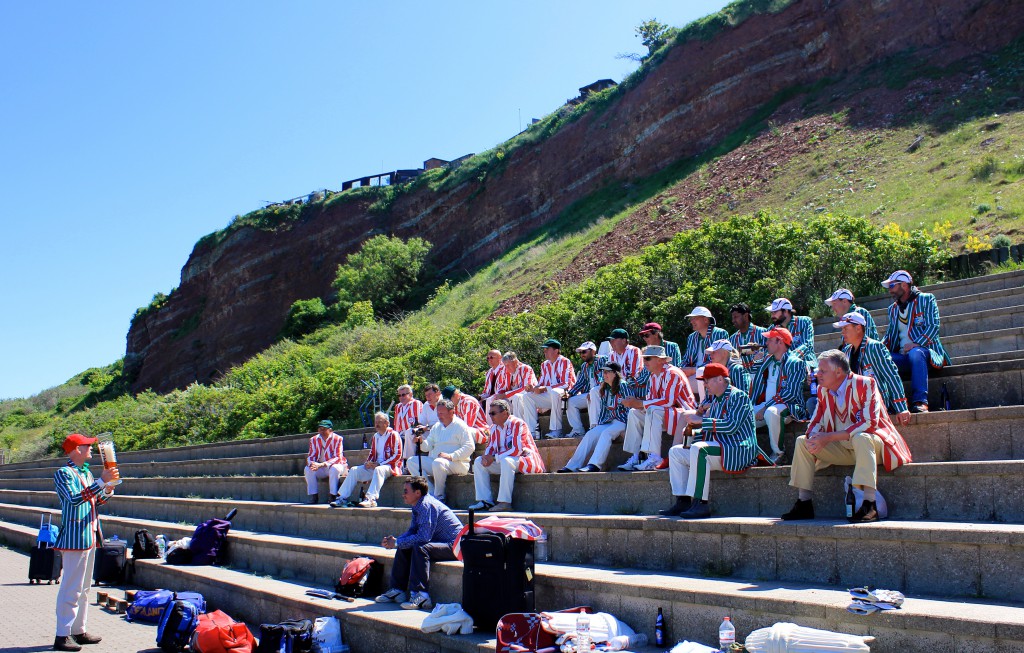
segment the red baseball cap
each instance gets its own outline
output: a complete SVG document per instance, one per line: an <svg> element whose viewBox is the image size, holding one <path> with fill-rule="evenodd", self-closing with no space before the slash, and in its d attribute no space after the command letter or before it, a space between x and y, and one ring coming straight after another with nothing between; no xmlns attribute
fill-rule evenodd
<svg viewBox="0 0 1024 653"><path fill-rule="evenodd" d="M764 332L764 339L773 338L777 338L783 341L787 346L791 346L793 341L793 337L791 333L787 328L776 327Z"/></svg>
<svg viewBox="0 0 1024 653"><path fill-rule="evenodd" d="M638 334L643 335L655 331L663 331L662 326L658 323L654 322L650 322L645 324L643 328Z"/></svg>
<svg viewBox="0 0 1024 653"><path fill-rule="evenodd" d="M74 449L80 446L93 444L98 440L94 437L90 437L77 433L73 433L67 436L63 444L63 449L66 454L68 454Z"/></svg>
<svg viewBox="0 0 1024 653"><path fill-rule="evenodd" d="M702 373L698 376L698 380L705 380L717 377L729 377L729 371L724 365L717 363L712 363L704 366Z"/></svg>

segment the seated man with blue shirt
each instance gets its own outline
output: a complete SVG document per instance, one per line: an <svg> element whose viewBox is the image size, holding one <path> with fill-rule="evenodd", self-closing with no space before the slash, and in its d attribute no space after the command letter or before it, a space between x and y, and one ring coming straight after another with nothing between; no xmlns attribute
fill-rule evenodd
<svg viewBox="0 0 1024 653"><path fill-rule="evenodd" d="M410 527L401 536L384 536L381 545L386 549L395 549L389 589L374 600L379 603L399 602L402 608L408 610L421 609L429 611L434 607L429 595L429 577L431 561L452 561L456 559L452 546L463 525L449 508L429 494L427 479L417 475L406 482L403 491L403 501L413 509Z"/></svg>

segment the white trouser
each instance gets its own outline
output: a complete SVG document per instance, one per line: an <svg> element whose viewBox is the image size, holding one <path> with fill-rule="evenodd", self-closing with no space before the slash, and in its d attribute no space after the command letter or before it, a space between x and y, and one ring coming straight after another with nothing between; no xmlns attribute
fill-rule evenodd
<svg viewBox="0 0 1024 653"><path fill-rule="evenodd" d="M448 475L466 475L469 471L469 460L457 460L451 461L440 458L432 458L428 455L420 456L413 455L408 461L408 466L411 476L426 476L428 480L429 490L435 497L445 496L446 490L446 483ZM421 459L423 463L423 468L430 471L428 475L420 467Z"/></svg>
<svg viewBox="0 0 1024 653"><path fill-rule="evenodd" d="M493 421L490 415L491 410L491 406L495 399L493 396L489 396L484 400L485 418L487 425L489 426L493 425Z"/></svg>
<svg viewBox="0 0 1024 653"><path fill-rule="evenodd" d="M473 465L474 472L475 496L477 501L494 502L490 484L490 475L495 474L500 474L498 498L498 502L511 503L515 478L519 464L519 457L513 456L505 456L495 457L490 466L483 466L483 456L476 458Z"/></svg>
<svg viewBox="0 0 1024 653"><path fill-rule="evenodd" d="M600 395L600 385L592 387L588 394L588 413L590 428L594 428L598 423L602 403L602 399Z"/></svg>
<svg viewBox="0 0 1024 653"><path fill-rule="evenodd" d="M539 436L538 429L537 413L533 403L528 397L528 393L524 391L512 396L508 401L511 407L513 416L517 417L525 421L530 429L531 434L535 436Z"/></svg>
<svg viewBox="0 0 1024 653"><path fill-rule="evenodd" d="M405 429L401 434L403 441L402 456L404 461L406 461L418 451L419 445L414 442L416 436L413 432L413 429ZM424 433L424 439L426 436Z"/></svg>
<svg viewBox="0 0 1024 653"><path fill-rule="evenodd" d="M56 601L56 637L85 634L87 626L88 597L92 579L95 556L95 548L84 550L62 550L63 570Z"/></svg>
<svg viewBox="0 0 1024 653"><path fill-rule="evenodd" d="M689 496L696 500L708 501L710 472L713 470L722 471L722 460L720 455L705 455L703 467L699 460L701 451L709 446L720 447L716 441L700 441L688 448L683 445L677 445L670 448L668 456L671 488L673 496Z"/></svg>
<svg viewBox="0 0 1024 653"><path fill-rule="evenodd" d="M692 391L699 398L699 402L703 402L706 397L706 393L704 383L696 378L703 375L703 366L697 368L693 376L687 376Z"/></svg>
<svg viewBox="0 0 1024 653"><path fill-rule="evenodd" d="M379 496L381 488L386 479L394 475L390 466L380 465L371 470L366 468L365 465L358 465L350 470L339 492L339 499L349 499L358 483L369 482L366 498L376 500Z"/></svg>
<svg viewBox="0 0 1024 653"><path fill-rule="evenodd" d="M613 441L622 436L626 429L626 424L615 420L608 424L596 426L588 431L584 436L566 467L575 471L583 467L585 463L595 465L602 468L607 460L610 450Z"/></svg>
<svg viewBox="0 0 1024 653"><path fill-rule="evenodd" d="M307 465L304 469L304 474L307 485L307 494L310 495L318 494L317 481L323 478L328 478L329 482L329 493L335 496L338 492L339 478L345 476L348 471L347 464L339 463L328 467L321 467L314 471Z"/></svg>
<svg viewBox="0 0 1024 653"><path fill-rule="evenodd" d="M786 404L775 404L765 403L754 407L755 415L762 410L764 411L763 418L756 421L756 427L767 426L769 436L770 446L773 454L779 454L781 451L779 444L784 425L792 422L792 417L788 415L783 419L782 413L787 410Z"/></svg>
<svg viewBox="0 0 1024 653"><path fill-rule="evenodd" d="M627 452L633 454L644 452L650 454L661 455L661 444L665 421L665 408L661 406L651 406L645 409L630 409L628 416L623 448Z"/></svg>
<svg viewBox="0 0 1024 653"><path fill-rule="evenodd" d="M522 417L527 423L532 433L536 433L538 429L537 416L539 410L550 410L549 431L562 431L562 401L566 391L560 388L549 388L541 394L532 392L524 393L528 403L524 402L524 410L530 417Z"/></svg>
<svg viewBox="0 0 1024 653"><path fill-rule="evenodd" d="M585 407L592 424L594 418L589 393L574 395L568 399L566 414L567 419L573 432L578 433L583 433L587 430L583 424L581 412Z"/></svg>

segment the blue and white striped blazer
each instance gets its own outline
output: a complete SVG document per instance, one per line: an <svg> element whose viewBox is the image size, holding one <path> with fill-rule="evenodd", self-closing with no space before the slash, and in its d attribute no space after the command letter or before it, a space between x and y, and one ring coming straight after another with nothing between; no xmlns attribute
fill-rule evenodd
<svg viewBox="0 0 1024 653"><path fill-rule="evenodd" d="M57 470L54 475L54 480L57 494L60 501L62 516L60 529L55 548L69 550L82 550L92 548L98 545L96 534L100 527L97 506L105 504L110 495L104 494L102 481L94 478L88 468L79 469L70 460L67 465Z"/></svg>

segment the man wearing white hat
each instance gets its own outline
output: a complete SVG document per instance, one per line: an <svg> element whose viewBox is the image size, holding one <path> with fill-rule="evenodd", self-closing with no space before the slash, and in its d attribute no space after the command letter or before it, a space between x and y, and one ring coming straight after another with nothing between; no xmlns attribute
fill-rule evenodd
<svg viewBox="0 0 1024 653"><path fill-rule="evenodd" d="M619 469L625 471L653 471L662 460L661 451L662 432L667 431L673 435L682 427L680 418L683 411L696 409L696 400L681 370L671 364L663 346L647 346L643 352L644 365L650 375L645 399L626 397L621 402L629 409L623 449L633 455ZM646 460L641 463L640 458L641 453L647 454Z"/></svg>
<svg viewBox="0 0 1024 653"><path fill-rule="evenodd" d="M844 288L840 288L833 293L825 302L831 309L836 317L841 317L849 313L858 313L864 318L865 326L865 335L874 340L879 340L879 336L876 324L873 318L868 310L855 304L854 296L851 290Z"/></svg>
<svg viewBox="0 0 1024 653"><path fill-rule="evenodd" d="M752 373L749 396L754 405L755 417L758 426L767 426L773 462L777 462L783 453L779 443L784 425L795 419L806 419L807 413L803 398L803 389L807 371L806 364L790 348L794 338L786 328L775 328L765 332L767 355Z"/></svg>
<svg viewBox="0 0 1024 653"><path fill-rule="evenodd" d="M682 355L681 368L687 379L692 390L699 395L701 402L705 397L704 385L697 380L698 371L705 363L705 350L714 341L728 338L728 333L715 325L715 320L708 308L701 306L697 306L687 316L693 329L687 338L685 350Z"/></svg>
<svg viewBox="0 0 1024 653"><path fill-rule="evenodd" d="M602 379L601 369L608 361L607 356L597 356L597 345L591 341L585 341L575 351L580 355L581 363L576 375L576 381L568 393L569 397L566 412L566 416L571 428L570 437L582 437L588 429L584 428L581 413L582 409L587 408L590 428L596 426L599 408L597 391Z"/></svg>
<svg viewBox="0 0 1024 653"><path fill-rule="evenodd" d="M914 286L910 273L904 270L896 270L882 284L889 292L894 301L888 308L889 325L883 342L891 354L894 362L901 371L911 371L911 412L928 412L928 378L929 366L938 369L951 362L939 339L940 323L939 311L934 295L922 292Z"/></svg>
<svg viewBox="0 0 1024 653"><path fill-rule="evenodd" d="M714 341L705 351L709 361L723 365L728 371L731 386L741 390L745 393L749 391L750 376L740 359L739 353L728 338Z"/></svg>
<svg viewBox="0 0 1024 653"><path fill-rule="evenodd" d="M848 357L852 372L859 375L873 377L876 381L889 411L897 414L898 421L904 425L909 425L911 416L905 396L904 388L897 368L884 344L865 335L865 321L862 313L850 312L833 324L834 328L841 329L844 343L842 350Z"/></svg>
<svg viewBox="0 0 1024 653"><path fill-rule="evenodd" d="M787 329L792 336L791 351L799 358L803 359L809 368L817 368L817 359L815 354L813 322L808 316L795 316L793 306L788 298L777 298L766 309L770 314L773 326Z"/></svg>

